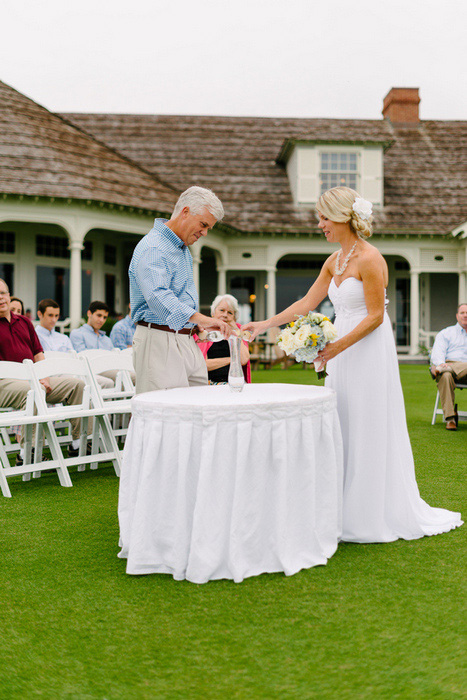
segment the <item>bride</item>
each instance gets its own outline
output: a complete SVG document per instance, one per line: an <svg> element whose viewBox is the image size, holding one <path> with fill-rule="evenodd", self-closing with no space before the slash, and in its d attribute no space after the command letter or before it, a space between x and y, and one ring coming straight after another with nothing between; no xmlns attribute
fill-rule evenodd
<svg viewBox="0 0 467 700"><path fill-rule="evenodd" d="M364 200L353 189L338 187L325 192L316 203L320 228L329 242L341 246L325 262L316 281L305 296L282 312L265 321L248 323L242 328L252 332L252 338L266 329L287 323L315 308L328 294L336 313L335 325L340 337L334 342L328 343L318 356L327 364L328 377L325 384L336 391L344 448L343 541L366 543L371 542L387 542L402 538L407 540L443 533L462 524L460 514L439 508L432 508L421 499L416 481L412 452L406 424L405 410L394 339L390 320L385 310L388 270L385 260L376 248L367 242L372 232L371 203Z"/></svg>

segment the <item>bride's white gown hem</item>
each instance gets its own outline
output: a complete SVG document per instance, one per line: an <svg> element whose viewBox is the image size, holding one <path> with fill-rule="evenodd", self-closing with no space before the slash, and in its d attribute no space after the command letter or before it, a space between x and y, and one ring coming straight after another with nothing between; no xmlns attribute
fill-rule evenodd
<svg viewBox="0 0 467 700"><path fill-rule="evenodd" d="M385 312L383 323L367 336L328 362L326 385L336 391L344 448L344 472L343 529L341 541L364 543L393 541L399 539L409 540L446 532L462 524L461 515L444 509L431 507L422 500L416 483L413 456L407 429L404 400L400 380L397 357L390 319ZM362 282L354 277L347 277L337 286L333 278L328 293L336 312L335 326L341 338L359 324L367 314Z"/></svg>

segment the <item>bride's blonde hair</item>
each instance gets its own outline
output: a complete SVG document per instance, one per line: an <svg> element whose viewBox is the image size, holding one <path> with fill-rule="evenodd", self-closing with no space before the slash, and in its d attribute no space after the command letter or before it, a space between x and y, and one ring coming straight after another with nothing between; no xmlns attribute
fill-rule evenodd
<svg viewBox="0 0 467 700"><path fill-rule="evenodd" d="M371 216L366 220L362 219L352 208L355 200L361 196L353 189L346 187L335 187L322 194L316 205L316 210L333 222L342 223L349 222L351 230L361 238L369 238L372 234L372 227L373 217Z"/></svg>

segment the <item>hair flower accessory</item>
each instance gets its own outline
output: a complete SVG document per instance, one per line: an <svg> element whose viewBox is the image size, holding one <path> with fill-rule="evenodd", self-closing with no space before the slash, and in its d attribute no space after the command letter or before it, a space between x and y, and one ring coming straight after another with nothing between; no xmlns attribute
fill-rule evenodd
<svg viewBox="0 0 467 700"><path fill-rule="evenodd" d="M372 215L372 203L369 201L359 197L358 196L352 206L353 211L363 220L368 220Z"/></svg>

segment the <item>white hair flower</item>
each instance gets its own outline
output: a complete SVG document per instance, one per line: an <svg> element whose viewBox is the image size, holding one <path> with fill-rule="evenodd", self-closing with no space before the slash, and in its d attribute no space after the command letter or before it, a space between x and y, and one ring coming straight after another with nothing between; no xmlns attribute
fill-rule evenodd
<svg viewBox="0 0 467 700"><path fill-rule="evenodd" d="M372 203L369 201L359 197L358 196L352 206L353 211L363 220L368 220L372 215Z"/></svg>

